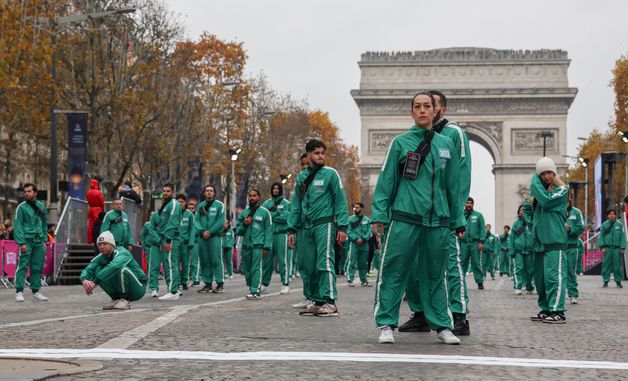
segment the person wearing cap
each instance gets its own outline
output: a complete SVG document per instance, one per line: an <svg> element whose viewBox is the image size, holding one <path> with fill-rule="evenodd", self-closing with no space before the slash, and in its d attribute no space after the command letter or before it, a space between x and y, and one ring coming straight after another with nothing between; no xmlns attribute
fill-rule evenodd
<svg viewBox="0 0 628 381"><path fill-rule="evenodd" d="M570 194L567 212L567 222L565 225L568 237L568 247L566 251L567 263L567 291L570 304L578 304L579 300L578 284L576 274L577 268L577 264L580 240L580 236L584 233L584 220L580 210L573 206L574 196Z"/></svg>
<svg viewBox="0 0 628 381"><path fill-rule="evenodd" d="M41 276L45 260L46 249L45 244L48 240L47 227L47 211L45 206L42 202L37 200L37 187L33 184L27 183L22 186L26 200L20 203L16 209L14 220L14 239L19 247L19 254L17 268L15 275L16 302L24 302L23 291L28 269L30 268L30 287L33 294L33 298L38 301L45 301L49 299L40 292L41 284Z"/></svg>
<svg viewBox="0 0 628 381"><path fill-rule="evenodd" d="M534 261L534 274L538 297L538 305L541 310L537 315L531 317L531 321L540 321L553 324L562 324L566 323L565 310L567 260L565 254L568 240L566 228L568 199L569 189L557 175L556 166L552 158L544 157L536 163L536 173L532 176L530 188L532 199L524 204L524 215L527 223L532 223L533 231L536 245Z"/></svg>
<svg viewBox="0 0 628 381"><path fill-rule="evenodd" d="M112 209L106 213L99 232L109 231L113 234L114 238L119 246L123 246L130 251L132 249L131 245L134 243L127 214L122 210L123 206L121 199L114 199L112 203Z"/></svg>
<svg viewBox="0 0 628 381"><path fill-rule="evenodd" d="M412 98L410 113L415 123L407 132L394 138L389 147L380 173L378 177L372 201L372 231L379 240L384 232L384 225L388 225L383 239L380 268L375 289L374 317L376 325L380 332L378 343L394 344L393 330L398 326L400 305L404 292L410 287L418 287L422 311L429 328L437 332L437 339L444 344L460 344L460 339L453 334L453 318L449 308L447 283L448 263L450 256L450 236L455 233L458 239L465 234L465 220L462 214L459 151L450 138L432 131L436 105L434 95L421 91ZM416 284L407 283L408 275L414 269L418 271ZM485 225L482 221L482 234Z"/></svg>
<svg viewBox="0 0 628 381"><path fill-rule="evenodd" d="M614 279L618 288L623 288L621 281L623 277L622 272L622 259L626 238L623 224L617 220L617 215L614 209L607 210L607 220L600 226L600 237L598 241L599 245L603 252L602 269L603 287L608 287L608 283L610 279L611 273L613 273Z"/></svg>
<svg viewBox="0 0 628 381"><path fill-rule="evenodd" d="M139 300L145 295L147 279L142 269L137 263L129 251L122 246L116 247L115 239L111 232L105 230L97 239L97 244L100 254L94 258L82 272L80 278L86 295L92 295L98 285L111 298L111 302L102 308L106 310L127 310L131 308L130 302Z"/></svg>
<svg viewBox="0 0 628 381"><path fill-rule="evenodd" d="M159 300L179 300L179 294L180 274L179 270L180 256L180 243L181 241L180 232L181 210L180 205L174 198L174 185L170 183L166 183L163 187L163 203L158 212L159 218L158 230L161 241L161 258L164 268L164 275L167 287L169 292L159 297Z"/></svg>
<svg viewBox="0 0 628 381"><path fill-rule="evenodd" d="M283 187L281 183L277 182L271 185L271 197L261 205L270 212L272 217L273 233L273 238L272 249L267 256L263 257L263 274L262 283L263 289L269 286L275 267L273 263L277 262L279 266L280 278L282 285L280 293L285 294L289 292L290 275L289 270L289 256L287 236L287 219L289 212L289 201L283 197Z"/></svg>

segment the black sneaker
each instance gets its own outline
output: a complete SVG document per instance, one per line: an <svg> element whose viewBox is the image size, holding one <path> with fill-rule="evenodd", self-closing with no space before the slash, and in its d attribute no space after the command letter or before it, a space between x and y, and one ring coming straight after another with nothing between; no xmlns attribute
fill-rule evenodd
<svg viewBox="0 0 628 381"><path fill-rule="evenodd" d="M465 319L465 315L461 314L454 314L454 327L452 331L454 335L459 336L469 336L470 334L470 328L468 320Z"/></svg>
<svg viewBox="0 0 628 381"><path fill-rule="evenodd" d="M197 291L199 293L208 293L212 292L212 286L207 284L205 284L204 287Z"/></svg>
<svg viewBox="0 0 628 381"><path fill-rule="evenodd" d="M213 289L213 293L220 293L224 292L223 285L224 284L219 284Z"/></svg>
<svg viewBox="0 0 628 381"><path fill-rule="evenodd" d="M188 290L189 289L187 285L188 284L183 284L182 286L183 290Z"/></svg>
<svg viewBox="0 0 628 381"><path fill-rule="evenodd" d="M478 283L478 289L483 290L484 288L484 287L483 283Z"/></svg>
<svg viewBox="0 0 628 381"><path fill-rule="evenodd" d="M608 287L608 282L604 282L602 287L604 288Z"/></svg>
<svg viewBox="0 0 628 381"><path fill-rule="evenodd" d="M414 312L409 320L399 327L398 330L400 332L430 332L430 329L425 319L423 312Z"/></svg>
<svg viewBox="0 0 628 381"><path fill-rule="evenodd" d="M545 318L549 316L549 312L547 311L540 311L537 315L530 317L530 320L533 321L544 321Z"/></svg>
<svg viewBox="0 0 628 381"><path fill-rule="evenodd" d="M566 318L563 312L554 312L543 319L543 323L556 324L565 324L566 322Z"/></svg>
<svg viewBox="0 0 628 381"><path fill-rule="evenodd" d="M616 282L617 289L618 288L623 288L623 286L620 282Z"/></svg>

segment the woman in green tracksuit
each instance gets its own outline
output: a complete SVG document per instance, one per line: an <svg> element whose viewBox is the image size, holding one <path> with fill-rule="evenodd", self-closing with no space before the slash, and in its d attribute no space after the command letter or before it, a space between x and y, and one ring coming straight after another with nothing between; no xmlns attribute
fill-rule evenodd
<svg viewBox="0 0 628 381"><path fill-rule="evenodd" d="M389 224L384 240L376 289L374 312L376 325L380 330L379 343L394 343L393 330L398 324L400 303L407 284L408 271L413 265L413 261L417 261L420 295L425 317L430 327L438 332L438 339L447 344L459 344L460 340L452 333L452 317L448 306L446 270L449 252L449 236L452 228L461 237L464 233L465 224L460 203L459 164L459 154L450 139L431 130L435 104L433 96L428 93L418 93L412 100L411 113L415 123L408 132L394 138L389 148L376 185L372 203L372 221L373 233L379 238L383 231L383 224Z"/></svg>
<svg viewBox="0 0 628 381"><path fill-rule="evenodd" d="M530 318L534 321L542 321L546 323L562 324L566 322L565 311L566 277L566 263L565 250L567 246L566 215L568 200L568 187L556 176L556 166L552 159L545 157L539 160L536 165L536 171L531 180L531 189L533 216L532 216L534 236L538 246L534 261L535 267L535 280L538 296L538 305L541 310L537 315Z"/></svg>
<svg viewBox="0 0 628 381"><path fill-rule="evenodd" d="M160 243L161 240L157 229L159 214L155 212L153 212L148 222L145 223L141 233L141 242L148 261L147 273L148 277L148 286L152 297L158 297L159 283L158 277L159 275L161 262Z"/></svg>
<svg viewBox="0 0 628 381"><path fill-rule="evenodd" d="M569 298L569 302L572 304L578 304L579 300L578 284L576 275L579 247L581 243L580 237L584 231L584 222L581 211L573 206L573 197L569 197L569 205L567 209L567 221L566 225L568 240L568 247L566 252L567 260L567 291Z"/></svg>
<svg viewBox="0 0 628 381"><path fill-rule="evenodd" d="M623 288L621 281L623 277L622 272L622 263L623 251L625 248L625 243L626 239L623 224L617 220L617 216L615 211L611 209L607 213L607 220L601 225L600 232L599 245L604 251L603 255L602 266L603 287L607 287L610 280L611 273L613 273L614 279L618 288Z"/></svg>
<svg viewBox="0 0 628 381"><path fill-rule="evenodd" d="M248 198L249 206L239 214L236 229L236 235L243 236L242 243L242 251L241 255L242 263L242 268L249 291L249 294L245 297L250 300L259 299L262 282L263 272L263 257L268 256L273 244L273 233L272 218L270 212L261 205L261 197L260 192L256 189L251 189L248 193Z"/></svg>
<svg viewBox="0 0 628 381"><path fill-rule="evenodd" d="M523 205L520 205L517 211L518 218L513 222L509 240L509 252L514 259L515 264L513 272L513 283L515 295L522 295L521 289L525 283L527 294L531 294L534 289L533 283L534 273L534 233L532 227L526 221L524 217Z"/></svg>

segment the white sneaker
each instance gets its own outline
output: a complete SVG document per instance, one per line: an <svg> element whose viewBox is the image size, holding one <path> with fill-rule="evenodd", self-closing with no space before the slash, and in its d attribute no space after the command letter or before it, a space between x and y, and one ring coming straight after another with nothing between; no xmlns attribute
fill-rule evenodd
<svg viewBox="0 0 628 381"><path fill-rule="evenodd" d="M233 278L234 280L234 276L233 275L229 275L228 279L232 280Z"/></svg>
<svg viewBox="0 0 628 381"><path fill-rule="evenodd" d="M47 301L48 299L48 298L44 296L41 292L37 292L33 294L33 298L38 301Z"/></svg>
<svg viewBox="0 0 628 381"><path fill-rule="evenodd" d="M101 309L106 310L110 310L114 309L113 306L117 304L119 300L114 300L112 299L109 303L102 307L104 308Z"/></svg>
<svg viewBox="0 0 628 381"><path fill-rule="evenodd" d="M116 303L112 305L112 309L119 310L127 310L131 308L130 303L125 299L119 299Z"/></svg>
<svg viewBox="0 0 628 381"><path fill-rule="evenodd" d="M394 342L393 330L389 326L385 326L385 327L380 328L380 335L378 339L378 343L383 344L393 344Z"/></svg>
<svg viewBox="0 0 628 381"><path fill-rule="evenodd" d="M579 304L579 302L578 298L573 297L575 298L573 298L571 297L569 298L570 304Z"/></svg>
<svg viewBox="0 0 628 381"><path fill-rule="evenodd" d="M452 345L459 345L460 343L460 339L455 336L449 329L445 329L437 334L437 339L445 344Z"/></svg>
<svg viewBox="0 0 628 381"><path fill-rule="evenodd" d="M24 299L23 292L16 292L16 301L19 302L24 302Z"/></svg>
<svg viewBox="0 0 628 381"><path fill-rule="evenodd" d="M352 281L348 281L350 282L347 282L347 286L350 287L355 287L355 285Z"/></svg>
<svg viewBox="0 0 628 381"><path fill-rule="evenodd" d="M536 291L534 290L530 291L526 291L526 294L529 295L536 295Z"/></svg>
<svg viewBox="0 0 628 381"><path fill-rule="evenodd" d="M306 298L303 301L292 305L293 308L298 309L303 309L305 308L313 302Z"/></svg>
<svg viewBox="0 0 628 381"><path fill-rule="evenodd" d="M515 289L514 294L517 295L522 295L522 293L521 289Z"/></svg>
<svg viewBox="0 0 628 381"><path fill-rule="evenodd" d="M160 300L171 301L175 301L179 299L179 294L177 293L173 293L169 292L158 298Z"/></svg>
<svg viewBox="0 0 628 381"><path fill-rule="evenodd" d="M263 293L267 292L269 286L260 285L262 286L260 287L259 292L260 294Z"/></svg>
<svg viewBox="0 0 628 381"><path fill-rule="evenodd" d="M287 294L289 292L290 288L289 286L285 285L281 288L280 294Z"/></svg>
<svg viewBox="0 0 628 381"><path fill-rule="evenodd" d="M150 291L151 298L152 297L158 297L158 292L155 290L154 290Z"/></svg>

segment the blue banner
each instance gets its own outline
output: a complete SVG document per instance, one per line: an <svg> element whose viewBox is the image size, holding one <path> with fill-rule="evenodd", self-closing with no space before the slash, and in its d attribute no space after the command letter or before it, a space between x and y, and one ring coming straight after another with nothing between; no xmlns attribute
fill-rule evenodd
<svg viewBox="0 0 628 381"><path fill-rule="evenodd" d="M85 173L87 134L87 113L67 113L68 125L68 196L85 200L85 184L84 179Z"/></svg>

